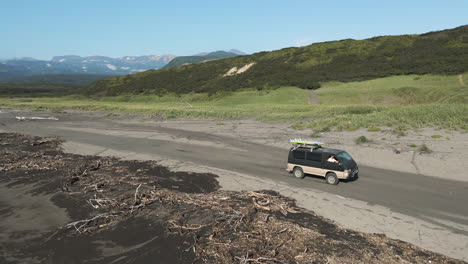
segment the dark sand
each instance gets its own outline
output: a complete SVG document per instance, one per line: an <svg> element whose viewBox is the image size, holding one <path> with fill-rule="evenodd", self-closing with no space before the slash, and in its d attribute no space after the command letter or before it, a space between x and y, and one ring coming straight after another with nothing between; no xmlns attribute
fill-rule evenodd
<svg viewBox="0 0 468 264"><path fill-rule="evenodd" d="M65 154L60 151L60 140L52 138L36 138L14 134L0 134L0 230L0 263L312 263L430 263L464 263L423 249L410 244L375 234L365 234L342 228L312 212L297 207L294 201L270 191L246 192L219 191L219 186L215 175L180 172L172 172L152 161L121 161L114 158Z"/></svg>

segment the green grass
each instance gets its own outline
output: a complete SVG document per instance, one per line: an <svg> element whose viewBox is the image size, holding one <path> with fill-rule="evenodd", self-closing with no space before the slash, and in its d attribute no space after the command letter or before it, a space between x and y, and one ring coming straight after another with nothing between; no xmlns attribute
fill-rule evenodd
<svg viewBox="0 0 468 264"><path fill-rule="evenodd" d="M309 105L307 91L293 87L283 87L273 90L267 90L245 89L234 92L221 92L211 95L204 93L192 93L180 95L170 94L164 96L148 95L125 95L92 99L79 96L31 98L0 98L0 105L16 107L27 107L35 109L49 109L53 111L59 111L63 109L101 110L117 113L138 113L152 115L159 115L165 118L207 118L214 119L237 118L246 118L272 122L286 122L292 124L300 124L300 128L309 128L316 132L321 132L335 130L356 130L360 128L366 128L370 131L378 131L376 127L390 127L395 134L402 136L406 134L406 130L427 127L468 130L468 107L466 101L460 102L453 102L455 96L453 88L458 80L458 76L401 76L384 78L363 82L357 82L345 84L333 83L316 91L321 94L320 105ZM426 98L424 103L404 103L400 101L394 104L389 103L394 95L394 90L410 85L422 89L437 90L445 100L437 98L432 101ZM364 88L369 86L369 90L376 89L375 94L387 94L389 98L387 102L373 105L361 101L362 97L358 92ZM459 100L465 96L468 88L459 86L457 91ZM331 93L336 93L334 104L329 101L323 99ZM444 95L443 86L447 88ZM346 100L354 102L350 105Z"/></svg>
<svg viewBox="0 0 468 264"><path fill-rule="evenodd" d="M333 105L357 105L401 105L416 104L439 103L460 103L464 104L468 103L468 85L461 85L458 75L446 76L422 75L424 76L412 75L406 76L396 76L359 82L343 83L335 82L322 84L323 88L319 89L317 93L319 100L322 104ZM468 78L468 74L464 74L466 81Z"/></svg>

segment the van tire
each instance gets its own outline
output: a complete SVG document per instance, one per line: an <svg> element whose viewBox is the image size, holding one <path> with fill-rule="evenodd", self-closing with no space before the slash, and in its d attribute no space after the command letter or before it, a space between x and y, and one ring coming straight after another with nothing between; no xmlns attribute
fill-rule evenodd
<svg viewBox="0 0 468 264"><path fill-rule="evenodd" d="M303 171L301 167L294 167L293 172L293 173L296 178L303 179L305 176Z"/></svg>
<svg viewBox="0 0 468 264"><path fill-rule="evenodd" d="M325 179L327 183L333 185L337 185L339 181L339 180L335 173L331 172L329 173L327 173Z"/></svg>

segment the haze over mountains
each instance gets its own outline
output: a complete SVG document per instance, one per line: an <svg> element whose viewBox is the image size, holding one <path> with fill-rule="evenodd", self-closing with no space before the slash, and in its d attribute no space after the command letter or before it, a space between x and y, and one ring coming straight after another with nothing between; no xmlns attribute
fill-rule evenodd
<svg viewBox="0 0 468 264"><path fill-rule="evenodd" d="M92 56L84 57L73 55L56 56L49 60L39 60L32 58L17 58L3 62L0 66L0 78L17 77L23 76L40 75L65 74L88 74L111 75L119 75L135 73L151 69L158 69L164 66L176 56L174 55L165 55L157 56L153 55L143 56L126 56L119 58L114 58L102 56Z"/></svg>
<svg viewBox="0 0 468 264"><path fill-rule="evenodd" d="M39 60L30 57L16 58L0 62L0 79L15 78L39 75L64 75L81 74L104 75L123 75L135 73L153 69L159 69L164 67L177 56L167 54L158 56L154 55L136 56L126 56L118 58L114 58L103 56L91 56L83 57L75 55L56 56L49 60ZM205 55L185 56L180 57L181 64L197 63L202 61L236 56L246 54L238 50L233 49L228 52L222 51L207 53ZM198 58L188 61L184 60L183 57L194 57Z"/></svg>

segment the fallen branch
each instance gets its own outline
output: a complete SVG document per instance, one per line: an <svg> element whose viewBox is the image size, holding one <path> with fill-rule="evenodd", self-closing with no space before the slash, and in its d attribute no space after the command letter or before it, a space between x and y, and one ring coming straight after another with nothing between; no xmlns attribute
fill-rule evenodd
<svg viewBox="0 0 468 264"><path fill-rule="evenodd" d="M20 121L31 120L59 120L58 118L52 117L46 117L48 118L42 117L24 117L16 116L16 119Z"/></svg>
<svg viewBox="0 0 468 264"><path fill-rule="evenodd" d="M68 224L64 227L70 228L69 227L73 226L76 230L78 232L81 234L82 232L79 230L89 224L90 222L100 218L105 217L107 218L110 215L106 213L103 214L100 214L88 219L76 221ZM77 227L78 223L79 225L81 223L85 223L81 225ZM82 230L85 231L87 230Z"/></svg>
<svg viewBox="0 0 468 264"><path fill-rule="evenodd" d="M105 198L103 199L97 198L93 199L89 199L87 202L94 208L97 209L101 207L104 207L109 205L113 205L115 204L115 200L111 199L107 199Z"/></svg>
<svg viewBox="0 0 468 264"><path fill-rule="evenodd" d="M142 184L140 183L138 187L136 188L134 196L134 203L131 208L131 213L133 213L134 208L138 208L141 206L137 206L141 203L138 198L138 194L139 188L140 188Z"/></svg>
<svg viewBox="0 0 468 264"><path fill-rule="evenodd" d="M251 258L243 257L235 257L235 259L237 259L241 261L241 263L245 263L244 264L253 262L256 263L274 262L275 263L285 263L276 259L261 257L255 259Z"/></svg>

